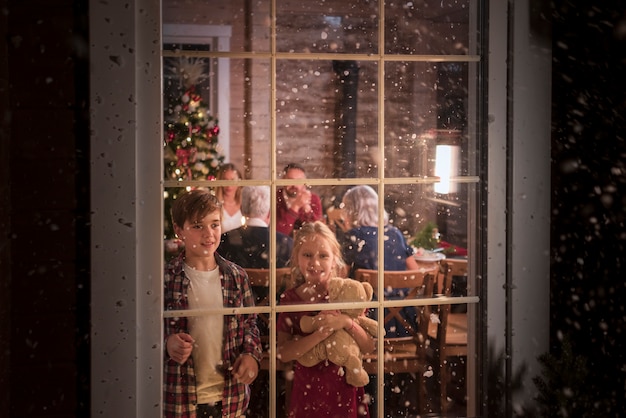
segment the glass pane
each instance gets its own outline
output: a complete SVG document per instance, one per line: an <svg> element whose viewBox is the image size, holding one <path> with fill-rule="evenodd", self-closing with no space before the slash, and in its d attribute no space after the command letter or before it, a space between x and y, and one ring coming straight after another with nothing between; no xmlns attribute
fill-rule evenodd
<svg viewBox="0 0 626 418"><path fill-rule="evenodd" d="M231 161L243 170L244 178L260 180L270 179L271 132L270 87L270 61L266 59L230 59L230 77L231 83L226 90L229 94L230 124L229 153Z"/></svg>
<svg viewBox="0 0 626 418"><path fill-rule="evenodd" d="M164 57L164 123L164 140L165 178L169 180L215 180L220 165L226 162L234 163L241 172L244 178L269 179L270 171L269 165L271 145L270 141L269 60L196 58L184 57ZM218 83L220 70L229 74L223 78L228 84Z"/></svg>
<svg viewBox="0 0 626 418"><path fill-rule="evenodd" d="M373 177L377 175L378 160L377 155L377 63L341 60L323 61L278 60L277 65L276 142L278 167L282 168L296 157L299 162L311 168L307 174L308 178L338 178Z"/></svg>
<svg viewBox="0 0 626 418"><path fill-rule="evenodd" d="M312 1L284 1L278 2L277 11L277 51L282 52L311 53L349 53L372 54L378 52L378 4L374 2L329 2L322 0Z"/></svg>
<svg viewBox="0 0 626 418"><path fill-rule="evenodd" d="M208 2L200 0L162 0L163 25L179 25L192 26L194 31L186 36L193 38L202 37L208 31L213 34L218 33L227 38L230 45L226 50L237 52L266 52L270 51L269 1L215 0ZM226 42L225 37L221 42Z"/></svg>
<svg viewBox="0 0 626 418"><path fill-rule="evenodd" d="M385 107L385 135L386 177L435 176L437 145L454 145L460 147L455 155L459 160L459 169L454 176L470 174L470 150L467 138L469 96L468 79L468 63L391 62L385 64L385 89L386 94ZM474 149L471 154L476 155Z"/></svg>
<svg viewBox="0 0 626 418"><path fill-rule="evenodd" d="M475 224L468 219L470 191L474 189L467 183L452 182L447 186L449 193L437 193L436 188L440 183L427 184L389 185L385 186L385 207L389 215L389 222L397 227L404 235L414 250L418 262L423 262L426 266L431 260L436 261L449 257L467 256L468 252L470 225Z"/></svg>
<svg viewBox="0 0 626 418"><path fill-rule="evenodd" d="M470 0L429 0L420 2L406 1L385 3L385 53L392 54L431 55L435 54L448 55L470 54L469 36L470 10Z"/></svg>

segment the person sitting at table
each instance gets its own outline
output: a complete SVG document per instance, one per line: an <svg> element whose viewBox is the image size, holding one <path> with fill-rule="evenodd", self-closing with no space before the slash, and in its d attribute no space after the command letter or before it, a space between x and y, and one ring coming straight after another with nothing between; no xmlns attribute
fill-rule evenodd
<svg viewBox="0 0 626 418"><path fill-rule="evenodd" d="M234 262L244 268L269 268L270 244L269 228L270 210L270 186L244 186L241 192L241 211L246 220L245 225L222 234L219 252L225 258ZM276 267L280 268L286 266L290 258L293 244L292 238L280 232L276 232Z"/></svg>
<svg viewBox="0 0 626 418"><path fill-rule="evenodd" d="M349 226L342 239L344 258L350 269L351 278L356 269L378 269L378 196L375 190L367 185L359 185L348 190L344 195L342 200L345 222ZM418 265L413 255L413 249L407 242L401 231L396 227L388 223L388 217L385 212L384 232L384 270L397 271L418 269Z"/></svg>
<svg viewBox="0 0 626 418"><path fill-rule="evenodd" d="M222 207L222 233L226 232L239 227L242 225L241 198L241 186L232 185L230 186L220 186L216 187L215 194ZM244 178L234 164L230 163L225 163L220 166L216 179L219 180L240 180Z"/></svg>
<svg viewBox="0 0 626 418"><path fill-rule="evenodd" d="M285 186L277 190L276 219L276 225L277 231L290 236L306 222L311 222L322 219L323 214L321 200L319 196L309 190L307 186L303 183L302 184ZM290 163L284 168L282 179L295 179L302 180L306 179L305 170L303 166L297 163Z"/></svg>

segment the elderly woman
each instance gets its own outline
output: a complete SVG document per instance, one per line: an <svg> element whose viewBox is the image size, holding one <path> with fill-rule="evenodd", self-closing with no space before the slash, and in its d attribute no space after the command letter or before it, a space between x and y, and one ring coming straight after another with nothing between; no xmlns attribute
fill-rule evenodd
<svg viewBox="0 0 626 418"><path fill-rule="evenodd" d="M365 185L359 185L348 190L343 198L344 219L348 226L348 230L343 241L343 252L344 258L350 269L351 277L356 269L378 269L378 195L372 187ZM417 263L413 256L413 250L408 244L401 231L388 223L387 215L385 212L384 232L384 270L397 271L418 269Z"/></svg>

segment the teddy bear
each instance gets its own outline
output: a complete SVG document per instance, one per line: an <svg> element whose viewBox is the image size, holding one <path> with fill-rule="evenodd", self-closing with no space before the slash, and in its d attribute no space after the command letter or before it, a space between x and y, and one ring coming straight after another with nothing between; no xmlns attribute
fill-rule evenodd
<svg viewBox="0 0 626 418"><path fill-rule="evenodd" d="M362 354L356 341L344 328L335 331L327 338L305 353L299 358L299 362L308 368L326 360L343 367L345 371L347 383L357 387L364 387L369 381L369 377L362 364ZM359 281L349 278L331 278L328 286L329 302L360 302L373 300L373 287L368 283ZM378 333L377 321L363 315L365 309L361 308L354 309L342 309L341 312L348 315L373 337L377 337ZM310 321L301 321L301 327L303 332L313 332L314 328Z"/></svg>

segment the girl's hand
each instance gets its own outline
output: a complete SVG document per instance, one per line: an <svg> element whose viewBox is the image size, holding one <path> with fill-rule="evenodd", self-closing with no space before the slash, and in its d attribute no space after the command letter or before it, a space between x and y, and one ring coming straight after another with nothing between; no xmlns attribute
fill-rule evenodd
<svg viewBox="0 0 626 418"><path fill-rule="evenodd" d="M352 325L352 318L345 314L343 314L338 310L331 311L324 311L319 314L315 317L315 322L317 329L321 331L323 329L330 330L330 334L331 333L336 330L350 328Z"/></svg>

